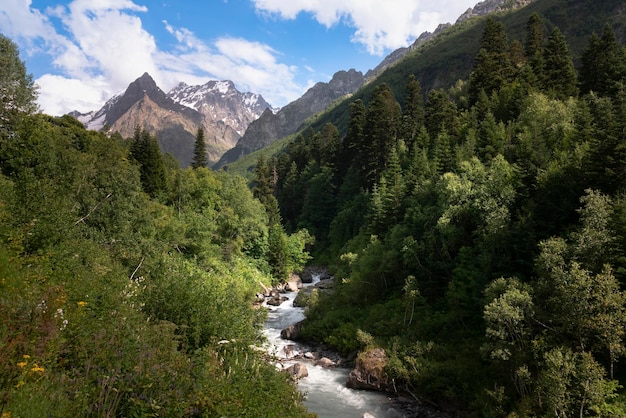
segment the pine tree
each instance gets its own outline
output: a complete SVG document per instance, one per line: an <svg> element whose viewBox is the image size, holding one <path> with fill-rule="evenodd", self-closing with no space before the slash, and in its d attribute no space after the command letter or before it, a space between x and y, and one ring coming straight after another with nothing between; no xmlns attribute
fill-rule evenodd
<svg viewBox="0 0 626 418"><path fill-rule="evenodd" d="M481 90L484 90L489 96L493 92L499 90L514 79L515 69L511 61L509 41L504 28L501 22L496 22L491 16L487 20L480 43L480 49L475 59L473 68L470 77L469 86L470 104L476 101Z"/></svg>
<svg viewBox="0 0 626 418"><path fill-rule="evenodd" d="M411 74L406 85L406 93L405 108L402 119L402 137L406 142L408 147L411 147L420 129L424 123L424 113L422 92L421 87L414 74Z"/></svg>
<svg viewBox="0 0 626 418"><path fill-rule="evenodd" d="M622 87L626 79L626 61L623 50L620 46L610 25L606 24L602 36L598 38L597 34L593 33L581 57L580 80L580 89L583 94L593 92L601 96L607 95L611 96L615 96Z"/></svg>
<svg viewBox="0 0 626 418"><path fill-rule="evenodd" d="M386 84L381 84L375 88L373 95L368 105L366 116L365 129L365 169L364 173L365 185L368 189L378 181L380 175L387 165L387 158L392 148L396 146L397 140L397 131L401 115L401 109L392 92Z"/></svg>
<svg viewBox="0 0 626 418"><path fill-rule="evenodd" d="M163 156L160 150L157 138L146 131L136 127L133 139L130 148L130 156L139 164L140 178L143 190L153 198L157 197L167 190L167 181L165 163Z"/></svg>
<svg viewBox="0 0 626 418"><path fill-rule="evenodd" d="M544 39L543 25L542 24L541 18L537 13L533 13L527 22L526 31L526 36L525 53L528 66L530 69L531 77L525 77L532 87L537 87L543 85L545 76L544 73L545 66L543 49Z"/></svg>
<svg viewBox="0 0 626 418"><path fill-rule="evenodd" d="M195 169L208 166L208 160L207 155L206 144L204 138L204 131L202 127L200 127L197 132L195 142L194 151L194 155L191 166Z"/></svg>
<svg viewBox="0 0 626 418"><path fill-rule="evenodd" d="M545 75L544 82L544 88L555 98L563 100L572 97L576 97L578 93L577 82L577 76L569 50L568 46L562 33L558 28L554 28L544 51Z"/></svg>
<svg viewBox="0 0 626 418"><path fill-rule="evenodd" d="M437 89L429 92L425 108L425 126L431 138L436 138L442 132L452 135L456 135L457 127L457 111L455 103L451 100L447 92L443 89Z"/></svg>
<svg viewBox="0 0 626 418"><path fill-rule="evenodd" d="M362 99L358 99L349 104L349 118L346 135L342 144L341 161L338 165L339 177L343 178L350 167L353 167L360 173L364 171L364 157L362 154L364 147L365 107Z"/></svg>

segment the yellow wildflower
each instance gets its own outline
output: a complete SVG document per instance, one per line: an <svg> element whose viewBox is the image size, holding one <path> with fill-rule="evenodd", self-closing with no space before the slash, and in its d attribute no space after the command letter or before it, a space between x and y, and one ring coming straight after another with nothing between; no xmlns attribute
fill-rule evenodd
<svg viewBox="0 0 626 418"><path fill-rule="evenodd" d="M31 357L30 355L26 354L24 354L23 357L25 359L30 359Z"/></svg>
<svg viewBox="0 0 626 418"><path fill-rule="evenodd" d="M22 362L18 362L17 365L18 367L22 368L27 365L27 362L25 361L20 361Z"/></svg>
<svg viewBox="0 0 626 418"><path fill-rule="evenodd" d="M88 303L84 301L80 301L78 302L77 303L78 307L85 307L87 304Z"/></svg>
<svg viewBox="0 0 626 418"><path fill-rule="evenodd" d="M3 412L1 416L1 418L10 418L11 416L11 412L7 411L8 412Z"/></svg>
<svg viewBox="0 0 626 418"><path fill-rule="evenodd" d="M42 373L46 370L44 369L46 368L39 366L35 363L31 369L32 372L38 372Z"/></svg>

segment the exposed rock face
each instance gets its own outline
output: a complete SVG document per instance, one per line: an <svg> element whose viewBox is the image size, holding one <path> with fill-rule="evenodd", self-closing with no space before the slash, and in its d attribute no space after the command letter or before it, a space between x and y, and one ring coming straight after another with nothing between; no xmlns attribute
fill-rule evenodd
<svg viewBox="0 0 626 418"><path fill-rule="evenodd" d="M265 110L261 117L250 124L247 130L235 147L224 154L214 168L221 168L235 161L243 156L263 148L269 145L276 140L295 132L307 118L323 110L339 98L356 91L364 84L364 78L361 72L352 69L348 71L340 71L335 74L329 83L319 82L308 90L303 96L274 113L269 109Z"/></svg>
<svg viewBox="0 0 626 418"><path fill-rule="evenodd" d="M157 136L162 152L171 152L184 168L192 162L195 137L199 127L203 127L209 162L214 163L229 149L234 146L250 123L261 115L269 105L261 96L250 93L240 93L230 81L211 81L202 86L188 86L182 83L167 94L159 88L149 74L145 73L131 84L123 94L113 97L98 111L85 114L71 113L89 129L98 130L105 128L112 132L118 132L124 137L131 138L137 126Z"/></svg>
<svg viewBox="0 0 626 418"><path fill-rule="evenodd" d="M457 23L461 22L475 16L485 16L489 14L519 9L531 3L536 0L484 0L472 8L469 9L457 19Z"/></svg>
<svg viewBox="0 0 626 418"><path fill-rule="evenodd" d="M267 109L272 107L265 101L261 95L248 92L243 94L237 90L232 81L210 81L200 86L190 86L182 82L166 95L174 101L197 111L212 121L221 121L226 125L234 129L239 136L243 135L251 122L257 119Z"/></svg>
<svg viewBox="0 0 626 418"><path fill-rule="evenodd" d="M355 368L350 373L347 380L346 385L349 388L364 390L389 391L393 389L385 372L385 368L388 363L388 358L384 350L380 348L376 348L363 351L357 356Z"/></svg>

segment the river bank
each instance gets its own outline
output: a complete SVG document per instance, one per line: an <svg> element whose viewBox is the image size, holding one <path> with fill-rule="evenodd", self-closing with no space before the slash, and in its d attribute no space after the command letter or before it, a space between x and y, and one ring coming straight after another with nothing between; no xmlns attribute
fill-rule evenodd
<svg viewBox="0 0 626 418"><path fill-rule="evenodd" d="M320 417L364 417L393 418L408 417L431 418L449 418L449 416L431 408L407 394L349 388L346 384L356 365L356 354L348 357L341 356L324 344L299 341L298 326L305 318L304 309L300 303L293 303L299 296L316 291L332 291L332 279L324 269L314 268L306 271L298 278L292 276L292 283L282 286L278 289L267 289L264 303L268 310L268 318L265 324L265 333L268 340L267 349L278 367L289 371L297 379L299 389L306 394L305 406Z"/></svg>

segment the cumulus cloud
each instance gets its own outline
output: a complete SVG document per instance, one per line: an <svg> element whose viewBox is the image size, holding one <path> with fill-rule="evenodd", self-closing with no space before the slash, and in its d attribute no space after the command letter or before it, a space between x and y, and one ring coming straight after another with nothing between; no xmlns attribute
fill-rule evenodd
<svg viewBox="0 0 626 418"><path fill-rule="evenodd" d="M277 16L284 19L295 19L300 12L311 13L319 23L328 27L338 24L345 24L356 29L351 40L365 46L369 53L379 55L389 50L408 45L424 31L433 31L440 22L453 22L466 10L475 4L477 0L387 0L383 2L376 0L307 0L303 1L283 0L252 0L257 10L261 13Z"/></svg>
<svg viewBox="0 0 626 418"><path fill-rule="evenodd" d="M96 110L109 98L125 89L128 84L145 72L150 73L160 87L166 91L182 80L190 84L200 84L212 79L230 79L242 90L260 93L273 105L283 105L301 95L305 87L295 83L295 68L281 63L279 53L266 45L235 37L223 37L206 44L190 30L163 21L163 27L176 41L171 51L161 49L154 37L145 28L141 19L149 10L131 0L73 0L67 5L40 10L33 8L31 0L2 0L0 7L0 32L16 40L33 53L45 53L51 56L56 73L42 75L35 81L40 87L39 105L44 112L56 115L75 110L83 111ZM277 76L281 83L275 82Z"/></svg>

